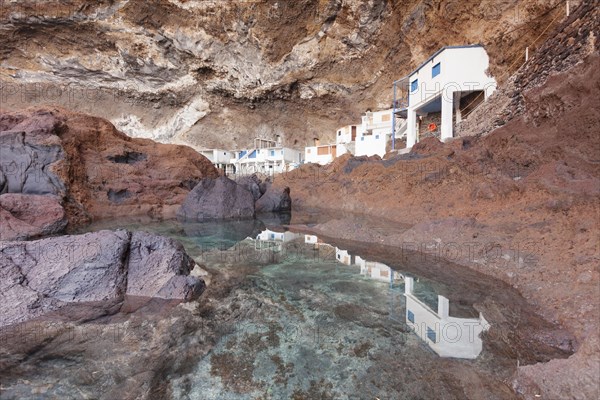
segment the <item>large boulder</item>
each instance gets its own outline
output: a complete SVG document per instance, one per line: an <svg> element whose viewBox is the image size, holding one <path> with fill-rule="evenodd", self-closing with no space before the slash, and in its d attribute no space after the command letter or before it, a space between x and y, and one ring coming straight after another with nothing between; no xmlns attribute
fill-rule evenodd
<svg viewBox="0 0 600 400"><path fill-rule="evenodd" d="M24 240L47 235L59 233L63 231L67 224L66 212L60 203L60 199L54 196L32 195L27 195L12 193L0 195L0 240Z"/></svg>
<svg viewBox="0 0 600 400"><path fill-rule="evenodd" d="M196 221L222 219L242 219L254 217L254 198L252 193L240 185L226 177L223 176L215 179L209 178L203 180L189 193L177 214L180 219Z"/></svg>
<svg viewBox="0 0 600 400"><path fill-rule="evenodd" d="M290 187L277 187L270 184L267 188L266 192L255 202L255 209L256 213L286 212L290 212L292 208L292 202L290 194Z"/></svg>
<svg viewBox="0 0 600 400"><path fill-rule="evenodd" d="M20 241L0 242L0 327L25 321L64 309L78 310L69 314L84 318L93 318L110 310L116 311L126 295L181 300L190 300L199 296L204 288L204 281L188 275L196 264L187 255L181 245L173 240L146 233L118 230L114 231L102 231L80 235L56 237L27 242Z"/></svg>
<svg viewBox="0 0 600 400"><path fill-rule="evenodd" d="M189 257L180 243L172 239L143 232L133 232L129 253L128 271L127 294L134 296L154 297L168 299L178 298L176 299L190 300L198 297L204 289L204 282L196 277L188 276L197 264Z"/></svg>

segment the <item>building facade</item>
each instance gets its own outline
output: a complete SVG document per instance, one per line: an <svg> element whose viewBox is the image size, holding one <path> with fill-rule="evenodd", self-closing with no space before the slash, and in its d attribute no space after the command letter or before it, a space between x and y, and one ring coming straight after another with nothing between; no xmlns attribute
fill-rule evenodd
<svg viewBox="0 0 600 400"><path fill-rule="evenodd" d="M440 49L410 74L394 83L394 124L406 122L406 147L410 148L421 139L428 136L434 136L444 141L454 137L454 124L458 122L480 102L484 101L496 90L496 80L488 74L489 58L482 45L468 45L466 46L450 46Z"/></svg>

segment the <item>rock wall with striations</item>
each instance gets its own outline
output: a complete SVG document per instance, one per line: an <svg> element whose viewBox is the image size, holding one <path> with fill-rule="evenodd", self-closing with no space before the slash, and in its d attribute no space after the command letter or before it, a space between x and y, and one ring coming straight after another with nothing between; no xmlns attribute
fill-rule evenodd
<svg viewBox="0 0 600 400"><path fill-rule="evenodd" d="M528 46L564 11L564 0L488 0L472 1L450 0L312 0L288 1L264 0L241 1L171 0L25 0L0 2L0 80L3 106L17 109L34 104L57 104L108 119L128 135L202 147L243 147L251 144L254 137L272 138L279 134L286 145L301 148L318 136L324 142L332 140L337 127L356 122L365 109L389 107L392 99L391 83L413 69L442 46L482 43L491 55L491 72L502 82L520 63ZM574 10L580 1L572 0Z"/></svg>

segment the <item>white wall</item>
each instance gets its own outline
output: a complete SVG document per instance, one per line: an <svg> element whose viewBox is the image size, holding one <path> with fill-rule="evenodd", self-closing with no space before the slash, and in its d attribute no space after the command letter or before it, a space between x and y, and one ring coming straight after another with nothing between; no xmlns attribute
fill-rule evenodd
<svg viewBox="0 0 600 400"><path fill-rule="evenodd" d="M316 146L313 146L305 148L304 163L313 163L323 165L330 163L334 158L332 154L318 155L318 150ZM322 147L324 146L319 146Z"/></svg>
<svg viewBox="0 0 600 400"><path fill-rule="evenodd" d="M469 47L467 48L447 49L443 51L418 70L409 76L409 85L418 78L418 90L409 93L409 107L414 108L424 104L441 94L451 99L451 94L456 91L463 91L486 90L487 96L495 90L496 82L494 78L487 75L486 71L489 66L489 57L483 47ZM432 69L437 63L441 63L441 73L435 77L432 77Z"/></svg>
<svg viewBox="0 0 600 400"><path fill-rule="evenodd" d="M348 143L352 142L352 127L355 127L357 136L359 130L359 126L355 125L350 125L339 128L336 132L336 142L337 144Z"/></svg>
<svg viewBox="0 0 600 400"><path fill-rule="evenodd" d="M367 156L378 155L382 158L386 153L387 140L391 137L393 126L392 117L393 109L389 109L370 113L371 117L369 117L369 112L362 116L362 123L360 127L356 138L355 151L355 156ZM388 120L383 120L385 115Z"/></svg>

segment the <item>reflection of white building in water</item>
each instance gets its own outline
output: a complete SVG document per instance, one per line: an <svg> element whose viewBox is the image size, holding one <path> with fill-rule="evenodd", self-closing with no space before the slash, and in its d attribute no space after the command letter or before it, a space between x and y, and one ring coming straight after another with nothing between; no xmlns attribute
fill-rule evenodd
<svg viewBox="0 0 600 400"><path fill-rule="evenodd" d="M288 231L279 232L266 229L257 235L253 240L255 244L255 249L260 250L269 249L278 251L282 249L283 244L299 238L302 235Z"/></svg>
<svg viewBox="0 0 600 400"><path fill-rule="evenodd" d="M403 275L396 271L395 271L388 266L382 263L365 260L359 256L351 255L347 250L343 250L336 247L336 260L341 263L350 266L355 265L360 267L360 274L375 280L383 282L388 282L392 284L400 282L404 279Z"/></svg>
<svg viewBox="0 0 600 400"><path fill-rule="evenodd" d="M489 325L480 312L479 318L458 318L449 316L449 299L438 295L438 308L436 312L413 295L413 278L406 277L405 282L406 312L406 322L420 338L435 352L441 357L446 357L474 359L482 352L482 344L481 333L489 329Z"/></svg>
<svg viewBox="0 0 600 400"><path fill-rule="evenodd" d="M364 260L360 256L356 256L356 264L360 266L361 270L361 274L375 280L385 282L393 283L404 280L404 278L401 274L393 270L388 266L382 263Z"/></svg>

